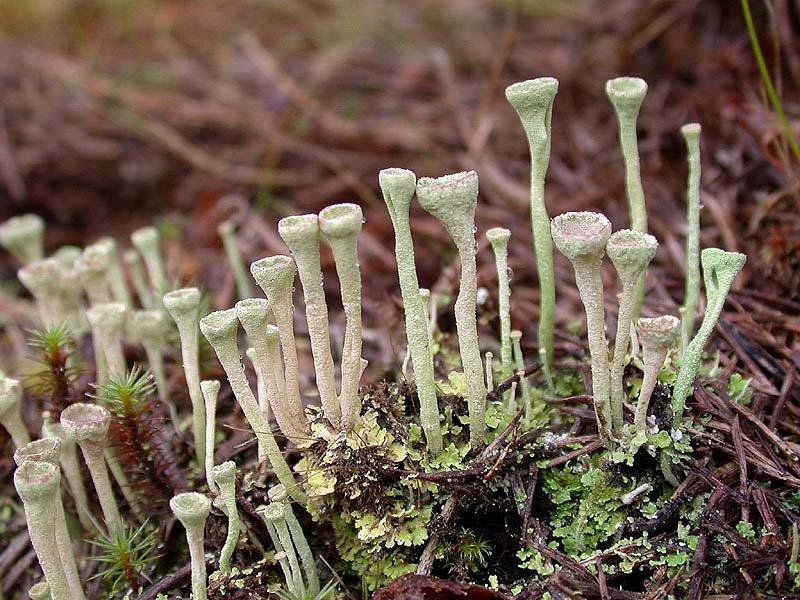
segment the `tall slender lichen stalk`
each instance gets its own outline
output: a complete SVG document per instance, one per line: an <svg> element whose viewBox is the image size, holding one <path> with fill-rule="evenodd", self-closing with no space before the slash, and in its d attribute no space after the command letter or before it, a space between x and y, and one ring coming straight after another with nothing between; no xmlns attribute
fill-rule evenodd
<svg viewBox="0 0 800 600"><path fill-rule="evenodd" d="M235 312L256 352L256 363L262 379L267 386L267 391L275 418L281 431L290 439L298 440L308 436L308 427L301 404L288 405L285 396L280 394L278 384L270 373L267 348L270 344L267 335L268 320L270 305L268 300L256 298L250 298L239 301L235 307Z"/></svg>
<svg viewBox="0 0 800 600"><path fill-rule="evenodd" d="M623 372L625 364L625 357L630 339L630 332L634 308L636 285L655 255L658 245L656 239L651 235L632 230L620 230L611 235L606 245L606 252L613 264L620 278L622 289L619 305L616 334L610 372L610 397L614 430L620 430L623 426L623 401L625 396L623 385Z"/></svg>
<svg viewBox="0 0 800 600"><path fill-rule="evenodd" d="M606 93L615 110L619 128L619 139L626 173L625 184L630 216L630 229L641 232L648 232L645 197L641 181L637 134L637 121L640 108L647 92L647 84L643 79L631 77L620 77L606 81ZM638 318L644 292L644 277L640 276L634 292L633 319Z"/></svg>
<svg viewBox="0 0 800 600"><path fill-rule="evenodd" d="M54 600L71 600L72 596L60 555L52 520L57 511L56 504L59 495L61 474L57 467L47 462L26 462L14 472L14 484L17 492L23 503L30 539Z"/></svg>
<svg viewBox="0 0 800 600"><path fill-rule="evenodd" d="M219 564L219 570L224 573L229 571L231 567L231 559L237 543L241 526L236 499L236 464L232 461L227 461L220 465L214 466L211 471L213 479L219 490L219 498L222 510L226 514L228 521L226 540L220 553Z"/></svg>
<svg viewBox="0 0 800 600"><path fill-rule="evenodd" d="M31 293L34 298L41 322L46 326L59 324L67 318L67 312L63 302L64 298L61 291L64 286L62 278L62 265L56 258L47 258L28 263L18 271L18 278Z"/></svg>
<svg viewBox="0 0 800 600"><path fill-rule="evenodd" d="M148 362L156 384L159 399L168 409L173 426L177 432L179 428L179 416L175 405L170 396L164 365L164 351L166 344L167 325L164 313L158 310L136 310L131 315L130 320L131 330L145 350Z"/></svg>
<svg viewBox="0 0 800 600"><path fill-rule="evenodd" d="M184 526L190 554L192 598L194 600L207 600L207 584L204 545L204 532L205 524L211 508L211 501L205 496L195 492L186 492L174 496L170 501L170 507L174 515Z"/></svg>
<svg viewBox="0 0 800 600"><path fill-rule="evenodd" d="M475 215L478 191L478 175L473 171L453 174L438 178L422 178L417 183L417 198L422 207L441 222L457 247L461 265L461 276L458 297L455 304L455 315L461 360L467 383L466 397L469 409L470 443L473 449L481 448L486 425L484 412L486 391L477 330L477 277L475 239Z"/></svg>
<svg viewBox="0 0 800 600"><path fill-rule="evenodd" d="M681 339L680 343L681 355L685 352L694 331L700 286L700 251L699 247L700 221L699 217L700 207L699 193L701 173L700 140L701 127L697 122L682 126L681 132L685 140L687 150L688 168L686 203L687 207L685 299L681 311L682 318L681 325Z"/></svg>
<svg viewBox="0 0 800 600"><path fill-rule="evenodd" d="M201 331L213 348L227 376L234 394L257 439L260 440L266 450L269 461L279 481L285 485L294 500L305 503L305 495L294 480L292 473L275 440L268 422L262 415L244 372L237 343L238 320L235 309L226 310L213 312L201 319L200 324Z"/></svg>
<svg viewBox="0 0 800 600"><path fill-rule="evenodd" d="M514 330L510 332L510 337L512 341L516 371L519 378L519 385L523 399L525 413L524 411L525 422L529 424L532 413L532 407L530 389L526 380L524 358L521 345L522 332L518 330Z"/></svg>
<svg viewBox="0 0 800 600"><path fill-rule="evenodd" d="M680 321L675 317L668 314L660 317L638 319L636 329L642 347L643 359L643 377L637 402L634 421L637 433L646 431L646 423L648 408L651 396L657 382L659 372L663 365L667 354L677 336Z"/></svg>
<svg viewBox="0 0 800 600"><path fill-rule="evenodd" d="M342 430L347 431L353 427L358 418L359 403L358 392L361 373L362 331L361 312L361 277L357 247L358 237L364 220L361 208L355 204L337 204L324 208L319 215L319 223L322 236L332 249L338 278L340 283L340 291L346 322L341 361L341 381L339 399L341 414L340 426Z"/></svg>
<svg viewBox="0 0 800 600"><path fill-rule="evenodd" d="M261 517L268 531L269 536L275 548L275 557L282 571L285 583L288 590L296 597L301 597L302 593L302 581L298 582L288 560L288 551L284 550L283 546L278 535L277 529L273 523L273 519L279 519L280 515L275 508L269 509L267 505L263 505L256 509L257 514Z"/></svg>
<svg viewBox="0 0 800 600"><path fill-rule="evenodd" d="M160 245L160 236L156 228L149 226L134 231L131 235L131 241L134 246L139 252L144 260L152 292L155 298L157 298L162 295L167 287L167 278L161 254Z"/></svg>
<svg viewBox="0 0 800 600"><path fill-rule="evenodd" d="M279 255L261 259L252 263L250 269L252 275L267 297L273 315L278 328L281 346L283 351L284 373L282 377L283 385L279 395L279 402L285 405L287 413L301 425L305 422L299 387L299 370L293 322L294 307L292 297L294 286L296 267L294 260L290 256ZM334 395L332 399L326 397L323 404L326 416L333 423L338 424L339 415L338 402ZM316 372L318 387L323 378ZM300 430L306 429L304 424ZM273 411L277 410L273 405Z"/></svg>
<svg viewBox="0 0 800 600"><path fill-rule="evenodd" d="M55 537L60 559L71 595L72 600L86 600L79 575L73 551L72 542L68 529L60 489L54 494L53 503L55 513L51 516L50 525L55 531ZM14 453L14 461L19 468L26 462L42 462L51 464L58 469L61 455L61 440L57 438L45 438L31 442Z"/></svg>
<svg viewBox="0 0 800 600"><path fill-rule="evenodd" d="M107 371L107 378L118 378L125 375L127 368L122 346L122 337L127 309L125 304L114 302L94 305L87 310L86 314L93 331L100 339L100 345Z"/></svg>
<svg viewBox="0 0 800 600"><path fill-rule="evenodd" d="M26 214L14 217L0 224L0 244L10 252L23 265L43 258L45 254L44 249L44 234L45 226L42 218L34 214Z"/></svg>
<svg viewBox="0 0 800 600"><path fill-rule="evenodd" d="M679 427L683 414L686 400L691 392L694 380L700 366L703 351L720 315L728 293L736 276L745 264L746 255L736 252L727 252L717 248L709 248L702 251L701 260L707 299L704 317L698 332L688 345L683 356L672 395L673 427Z"/></svg>
<svg viewBox="0 0 800 600"><path fill-rule="evenodd" d="M416 176L412 171L396 168L382 170L379 175L379 181L395 233L395 250L398 274L405 315L405 325L408 342L408 351L412 361L416 386L420 404L420 420L430 452L436 455L442 450L443 445L430 340L429 324L423 295L418 282L410 223L410 205L416 189Z"/></svg>
<svg viewBox="0 0 800 600"><path fill-rule="evenodd" d="M551 144L551 126L553 103L558 90L558 82L555 78L546 77L516 83L506 88L506 97L518 113L529 143L531 164L530 193L531 222L540 288L540 318L538 335L540 349L548 374L553 368L553 340L555 297L555 282L553 266L553 253L549 219L544 200L544 188L546 172L549 164Z"/></svg>
<svg viewBox="0 0 800 600"><path fill-rule="evenodd" d="M132 299L127 284L124 272L119 257L115 240L110 237L103 237L95 243L104 246L108 249L110 259L109 261L108 280L115 302L122 303L128 307L132 306Z"/></svg>
<svg viewBox="0 0 800 600"><path fill-rule="evenodd" d="M49 411L43 411L42 436L61 440L61 451L60 455L61 467L66 478L81 524L85 530L91 531L96 529L91 517L86 490L81 472L75 441L68 437L60 423L53 421Z"/></svg>
<svg viewBox="0 0 800 600"><path fill-rule="evenodd" d="M123 526L109 477L104 451L107 445L107 435L111 418L109 412L101 406L82 403L69 405L62 413L60 422L67 437L78 443L91 476L102 511L108 533L121 532Z"/></svg>
<svg viewBox="0 0 800 600"><path fill-rule="evenodd" d="M142 307L149 309L154 306L153 296L152 292L147 283L141 257L136 250L130 249L124 252L122 258L130 275L132 283Z"/></svg>
<svg viewBox="0 0 800 600"><path fill-rule="evenodd" d="M211 469L212 469L215 463L214 455L216 424L216 408L217 400L221 385L218 380L203 380L200 384L204 400L205 410L206 430L206 442L205 446L206 452L205 462L206 468L205 472L206 476L207 484L210 490L214 491L216 487Z"/></svg>
<svg viewBox="0 0 800 600"><path fill-rule="evenodd" d="M271 501L284 504L284 516L290 532L293 543L297 550L308 583L307 588L312 597L316 595L320 588L318 574L315 559L299 521L294 513L291 505L288 501L288 496L283 485L279 484L272 487L268 490L268 496Z"/></svg>
<svg viewBox="0 0 800 600"><path fill-rule="evenodd" d="M603 285L601 275L601 266L606 244L611 234L611 224L603 214L588 212L568 212L554 218L552 222L552 236L557 247L570 261L574 268L577 287L586 313L588 342L591 357L592 391L600 436L607 444L611 444L613 423L610 401L610 378L608 348L605 332Z"/></svg>
<svg viewBox="0 0 800 600"><path fill-rule="evenodd" d="M285 506L282 502L273 502L268 505L259 509L262 518L268 526L268 530L276 550L285 554L288 561L290 580L287 579L287 586L294 590L296 596L303 597L304 586L301 569L286 519Z"/></svg>
<svg viewBox="0 0 800 600"><path fill-rule="evenodd" d="M251 284L238 242L234 223L230 221L224 221L218 225L217 231L222 241L224 250L234 275L238 295L240 299L248 298L251 294Z"/></svg>
<svg viewBox="0 0 800 600"><path fill-rule="evenodd" d="M314 364L316 383L324 413L329 422L337 429L341 426L341 409L336 391L335 370L330 344L328 313L323 286L319 249L319 220L317 215L309 214L282 218L278 224L278 232L289 248L296 263L299 277L302 285L311 347Z"/></svg>
<svg viewBox="0 0 800 600"><path fill-rule="evenodd" d="M257 391L256 396L258 405L265 419L269 422L270 416L270 408L266 384L262 373L268 370L263 367L259 361L255 348L248 347L245 354L250 362L256 375L256 387ZM258 441L257 448L257 455L259 463L266 460L266 454L262 444Z"/></svg>
<svg viewBox="0 0 800 600"><path fill-rule="evenodd" d="M30 442L30 436L21 416L21 407L22 389L18 380L7 377L0 371L0 423L6 430L10 436L15 447L18 448L23 446Z"/></svg>
<svg viewBox="0 0 800 600"><path fill-rule="evenodd" d="M499 315L501 330L501 364L504 376L507 377L513 369L513 359L511 339L510 290L508 268L508 244L511 233L508 229L496 227L486 231L486 237L493 249L498 280L498 293Z"/></svg>
<svg viewBox="0 0 800 600"><path fill-rule="evenodd" d="M194 438L196 460L200 469L206 472L208 467L204 464L205 456L205 416L204 403L200 385L198 350L198 313L200 302L200 291L196 288L182 288L167 293L163 297L163 305L170 314L177 326L181 343L181 351L184 372L192 406L192 431Z"/></svg>

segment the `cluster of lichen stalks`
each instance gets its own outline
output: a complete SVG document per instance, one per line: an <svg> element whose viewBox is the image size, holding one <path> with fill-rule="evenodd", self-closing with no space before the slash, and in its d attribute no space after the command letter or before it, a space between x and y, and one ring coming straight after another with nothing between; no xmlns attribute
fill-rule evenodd
<svg viewBox="0 0 800 600"><path fill-rule="evenodd" d="M321 412L332 437L358 431L360 416L359 383L367 362L362 358L361 279L357 247L363 216L357 204L337 204L315 214L283 218L277 226L292 255L266 257L251 264L250 271L267 298L242 298L234 307L199 318L199 329L215 351L237 400L259 443L259 458L267 460L280 484L269 490L271 503L258 509L269 529L288 590L297 596L320 590L315 561L289 502L303 505L308 499L281 452L270 425L270 413L285 438L301 447L311 433L299 384L298 359L293 322L295 277L300 277ZM601 213L564 213L550 221L544 203L544 181L550 154L550 121L558 81L546 77L514 84L505 91L527 133L531 157L531 216L541 293L540 356L546 377L552 377L554 288L552 242L574 266L577 286L586 312L594 404L600 437L611 448L625 440L623 371L631 339L643 355L643 381L636 404L633 431L645 431L649 399L666 355L678 337L679 319L669 315L639 319L645 269L656 253L657 242L646 231L646 212L639 174L635 124L647 87L641 79L623 78L608 81L607 92L618 117L632 227L612 234L610 222ZM141 308L136 310L113 239L105 238L84 249L63 248L44 259L42 220L29 214L0 225L0 242L23 263L18 277L34 297L42 323L67 322L75 335L91 330L98 385L128 373L122 342L124 337L142 343L161 398L178 428L178 416L165 381L163 359L169 314L177 327L192 411L191 420L197 461L217 506L228 516L228 536L219 561L221 571L228 571L240 530L236 499L236 464L214 465L215 408L220 381L200 381L198 362L199 289L167 290L157 231L147 227L131 235L134 248L122 255ZM15 485L25 507L30 536L46 580L31 590L31 598L79 599L84 597L64 517L59 481L63 468L84 526L113 533L123 527L108 471L127 489L107 444L109 412L99 404L73 403L32 443L20 417L21 388L15 379L0 378L0 419L17 445ZM479 177L472 171L418 180L408 169L385 169L378 178L395 232L395 247L410 359L420 406L419 419L431 455L442 452L443 439L425 297L417 278L409 213L413 197L442 224L457 248L462 269L455 314L459 352L465 380L470 446L477 451L486 441L485 403L495 367L489 354L482 361L476 323L477 288L474 221ZM686 303L680 337L680 369L672 394L673 427L678 430L705 345L745 256L711 248L698 253L699 125L683 127L689 155ZM193 598L206 598L206 562L203 553L204 526L212 504L207 494L186 491L173 497L169 506L185 527L191 557ZM494 228L485 233L495 253L499 284L500 354L499 372L508 375L524 370L518 331L511 331L507 262L508 229ZM333 252L346 320L338 386L332 351L320 263L320 243L325 242ZM622 280L616 335L611 353L606 340L601 262L607 253ZM229 224L220 228L241 296L249 295L250 285ZM102 510L102 518L92 518L75 456L75 443L80 447ZM237 341L240 322L245 331L258 385L255 394L245 374ZM701 262L707 295L705 314L697 334L693 334ZM670 461L663 462L665 477L676 482Z"/></svg>

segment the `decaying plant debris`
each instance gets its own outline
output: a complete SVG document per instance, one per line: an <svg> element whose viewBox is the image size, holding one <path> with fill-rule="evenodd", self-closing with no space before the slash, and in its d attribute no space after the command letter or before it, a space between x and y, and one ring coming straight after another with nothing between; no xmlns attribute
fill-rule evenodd
<svg viewBox="0 0 800 600"><path fill-rule="evenodd" d="M791 596L797 575L797 407L794 338L798 305L775 295L773 286L734 289L716 327L723 341L720 352L702 356L700 385L689 391L686 428L677 427L671 400L677 355L670 355L653 388L644 420L653 437L637 438L631 406L618 419L610 381L608 432L597 437L596 401L581 338L557 326L553 364L533 359L548 356L534 343L538 298L526 292L525 278L514 277L511 321L526 333L508 332L533 388L504 361L491 378L480 371L480 382L489 381L486 446L473 436L477 406L474 387L458 374L465 312L453 318L460 269L451 269L429 295L416 284L425 311L426 333L446 433L442 450L428 457L429 438L410 371L417 372L413 352L376 363L391 370L359 393L358 439L333 435L329 426L342 418L322 410L312 415L308 431L274 436L301 485L293 487L300 527L308 534L314 554L331 564L316 561L328 593L374 589L409 569L497 588L499 592L409 578L382 593L457 593L469 596L568 597L697 597L715 592ZM207 424L187 367L184 336L170 331L165 322L167 380L158 405L150 383L141 409L122 430L135 439L136 418L160 430L160 443L108 467L127 528L106 527L101 517L83 527L107 529L111 538L79 552L122 563L122 570L101 570L98 560L81 561L81 571L102 573L86 590L94 598L130 587L146 598L188 594L190 580L200 598L198 568L183 567L171 549L183 546L183 531L170 518L163 501L159 527L136 516L155 493L137 498L129 477L154 476L182 478L188 488L220 494L205 527L206 548L216 557L209 565L208 597L253 597L270 589L296 596L314 588L301 566L302 549L295 544L286 512L265 509L283 501L266 466L255 468L256 449L244 445L252 435L224 384L219 399L219 441L188 428L187 414ZM152 359L131 335L123 347L99 315L69 331L41 331L38 338L49 338L35 389L25 395L57 425L60 411L78 401L103 402L101 388L91 389L93 362L64 361L65 356L91 355L87 340L73 334L93 326L96 353L106 357L105 378ZM489 297L477 308L481 342L501 358L502 336L490 260L479 247L476 285L485 285ZM345 323L331 313L333 358L347 378L361 375L360 353L339 356L338 347L352 348L353 296ZM252 352L251 395L262 411L278 370L289 364ZM657 300L645 314L679 313L667 290L683 288L683 280L671 275L649 283ZM790 237L777 236L765 255L750 258L779 271L791 263ZM134 286L146 308L169 287L144 255L148 287ZM230 458L243 467L227 493L216 489L210 466ZM313 367L301 342L298 364L304 394L320 384L316 350ZM219 558L230 551L231 489L236 496L242 533L229 568ZM708 197L727 249L739 249L731 222ZM259 440L258 456L274 467L279 460L262 428L247 416ZM631 403L637 396L640 364L625 367L625 392ZM577 300L568 290L572 276L557 261L560 303ZM203 376L220 376L204 342L196 353ZM0 560L12 561L26 548L23 530ZM107 300L125 301L109 268ZM530 260L530 250L517 244L510 257L511 265ZM23 567L4 579L16 592L27 577ZM239 305L226 316L244 321L256 307ZM232 286L214 298L215 306L232 306ZM674 253L676 229L655 221L654 232L665 230ZM615 304L609 271L604 274L607 308ZM37 411L27 407L28 434L38 427ZM676 451L676 472L663 464L667 449ZM279 320L268 344L284 343ZM377 218L367 213L366 244L371 254L370 228ZM41 257L38 249L20 257L24 263ZM321 255L318 269L329 271L329 255ZM631 446L617 443L627 426ZM235 273L242 258L227 252ZM134 398L137 389L130 382L128 391L116 396ZM198 295L195 307L199 317L207 312ZM509 226L484 214L480 221ZM181 272L168 261L170 279ZM367 342L363 357L375 361ZM301 317L297 332L302 340L305 324ZM203 388L205 402L217 391ZM67 514L76 514L65 493ZM200 445L211 444L211 461ZM230 321L211 322L215 330ZM102 245L93 260L109 250ZM461 267L470 257L460 252Z"/></svg>

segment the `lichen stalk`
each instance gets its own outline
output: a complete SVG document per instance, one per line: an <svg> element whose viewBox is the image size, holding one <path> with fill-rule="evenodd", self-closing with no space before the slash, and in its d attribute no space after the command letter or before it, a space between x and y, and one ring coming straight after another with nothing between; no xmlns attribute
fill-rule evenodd
<svg viewBox="0 0 800 600"><path fill-rule="evenodd" d="M291 536L294 545L300 558L301 563L306 576L307 586L308 590L312 596L318 594L320 587L319 578L316 566L316 562L301 525L294 512L292 506L288 503L286 491L283 485L279 484L268 489L268 497L273 502L277 502L284 503L284 517L288 526Z"/></svg>
<svg viewBox="0 0 800 600"><path fill-rule="evenodd" d="M103 245L108 249L109 257L108 282L115 302L122 303L128 307L132 306L132 298L128 288L125 275L120 260L115 240L110 237L103 237L95 243Z"/></svg>
<svg viewBox="0 0 800 600"><path fill-rule="evenodd" d="M238 320L234 309L212 312L200 321L201 330L213 348L227 376L235 396L256 436L262 443L267 452L267 456L279 481L285 485L293 499L299 502L305 502L305 496L294 480L292 473L275 440L268 422L263 417L246 377L241 363L237 340Z"/></svg>
<svg viewBox="0 0 800 600"><path fill-rule="evenodd" d="M252 294L250 277L249 277L241 251L239 247L234 223L230 221L224 221L218 225L217 232L222 241L224 250L229 264L233 272L239 299L249 298Z"/></svg>
<svg viewBox="0 0 800 600"><path fill-rule="evenodd" d="M626 354L630 340L630 332L634 309L635 297L637 283L654 257L658 246L656 239L651 235L632 230L620 230L611 235L606 245L606 252L618 273L622 289L619 304L616 334L610 370L610 396L613 426L618 432L623 426L623 402L624 398L623 375Z"/></svg>
<svg viewBox="0 0 800 600"><path fill-rule="evenodd" d="M481 448L485 429L485 401L486 389L483 377L483 367L477 332L477 276L474 222L478 191L478 175L473 171L449 175L435 179L422 177L417 183L417 198L424 209L438 219L445 228L457 247L461 265L461 274L459 292L455 305L455 315L460 355L467 383L467 401L469 409L470 443L473 449Z"/></svg>
<svg viewBox="0 0 800 600"><path fill-rule="evenodd" d="M107 370L107 377L123 377L127 371L126 363L122 345L122 336L124 328L127 308L125 304L113 302L113 303L96 304L87 310L86 315L92 329L100 338L100 344Z"/></svg>
<svg viewBox="0 0 800 600"><path fill-rule="evenodd" d="M130 249L124 252L122 256L123 261L126 266L140 304L144 309L149 309L154 307L153 294L147 282L145 273L141 257L136 250Z"/></svg>
<svg viewBox="0 0 800 600"><path fill-rule="evenodd" d="M81 256L75 261L75 265L91 306L114 301L109 286L109 271L112 258L108 246L101 243L95 243L85 248Z"/></svg>
<svg viewBox="0 0 800 600"><path fill-rule="evenodd" d="M0 372L0 423L6 430L10 436L15 447L18 448L24 446L30 442L30 436L21 416L21 409L22 389L18 380L7 377Z"/></svg>
<svg viewBox="0 0 800 600"><path fill-rule="evenodd" d="M121 531L123 526L116 500L114 496L109 476L104 453L107 443L107 435L111 418L109 412L101 406L82 403L77 403L70 406L62 412L60 422L68 439L76 442L80 447L91 477L100 503L108 533L112 535L114 531Z"/></svg>
<svg viewBox="0 0 800 600"><path fill-rule="evenodd" d="M288 560L288 551L286 551L281 543L276 527L267 515L267 506L262 506L257 509L257 512L261 517L268 531L269 536L275 549L275 557L282 571L285 583L290 592L296 595L300 595L302 591L302 586L298 587L296 576L291 567Z"/></svg>
<svg viewBox="0 0 800 600"><path fill-rule="evenodd" d="M410 224L410 205L416 189L416 176L412 171L396 168L382 170L379 175L379 181L395 233L395 251L399 280L405 315L405 326L408 343L408 350L414 369L414 378L420 403L420 420L430 452L435 455L441 452L443 445L431 347L431 337L423 290L419 287Z"/></svg>
<svg viewBox="0 0 800 600"><path fill-rule="evenodd" d="M667 354L676 339L680 323L676 317L668 315L654 318L641 318L637 320L636 330L642 347L643 357L643 377L637 401L634 422L637 432L646 432L646 422L649 403L657 382L659 372L663 365Z"/></svg>
<svg viewBox="0 0 800 600"><path fill-rule="evenodd" d="M262 379L267 386L267 392L273 413L280 429L289 439L300 439L308 436L308 426L305 420L301 404L297 403L289 404L285 395L279 393L278 383L269 371L268 347L274 342L268 339L267 333L270 304L268 300L256 298L250 298L239 301L235 307L235 312L256 352L256 366ZM274 347L271 352L274 356Z"/></svg>
<svg viewBox="0 0 800 600"><path fill-rule="evenodd" d="M358 418L358 393L361 369L362 333L361 306L361 277L357 247L358 237L364 220L361 208L355 204L337 204L324 208L319 215L319 223L321 234L332 250L336 269L340 284L340 294L346 319L345 332L341 357L341 381L339 399L341 413L340 428L348 432L355 424Z"/></svg>
<svg viewBox="0 0 800 600"><path fill-rule="evenodd" d="M643 79L631 77L620 77L606 81L606 93L615 110L619 129L619 140L625 167L625 183L630 219L630 229L647 233L647 216L645 198L640 175L640 163L636 128L639 111L647 92L648 86ZM644 277L640 275L634 291L633 320L638 318L644 292Z"/></svg>
<svg viewBox="0 0 800 600"><path fill-rule="evenodd" d="M550 221L544 201L544 187L546 174L549 163L551 144L551 123L554 98L558 90L558 82L555 78L546 77L516 83L506 89L506 97L518 113L529 143L531 164L530 195L531 222L540 288L540 318L538 334L539 346L544 349L544 357L548 369L552 369L554 344L553 339L555 300L555 282L553 266L553 246L550 229Z"/></svg>
<svg viewBox="0 0 800 600"><path fill-rule="evenodd" d="M179 416L175 405L170 396L164 364L164 350L166 343L167 323L163 312L158 310L136 310L131 315L130 323L131 329L145 350L146 355L157 389L159 399L168 409L173 428L178 432L179 424Z"/></svg>
<svg viewBox="0 0 800 600"><path fill-rule="evenodd" d="M262 516L265 521L269 521L274 528L283 551L286 555L289 565L294 587L297 590L303 590L305 586L303 584L301 568L288 526L286 521L285 506L283 502L273 502L262 509Z"/></svg>
<svg viewBox="0 0 800 600"><path fill-rule="evenodd" d="M71 595L72 600L86 600L73 552L72 541L69 534L59 486L59 489L54 493L53 504L55 512L51 517L50 526L55 530L55 537L60 559ZM26 462L42 462L50 464L58 469L60 463L61 449L61 440L57 438L45 438L31 442L25 446L16 450L14 454L14 462L19 468Z"/></svg>
<svg viewBox="0 0 800 600"><path fill-rule="evenodd" d="M160 297L163 293L167 286L167 277L162 258L160 247L160 236L156 228L148 226L137 230L132 233L131 238L132 243L142 256L145 264L151 289L155 298Z"/></svg>
<svg viewBox="0 0 800 600"><path fill-rule="evenodd" d="M61 559L56 537L56 532L52 524L54 516L57 512L56 503L60 488L60 470L52 464L45 462L26 462L14 471L14 485L24 506L29 535L35 552L54 600L72 600L71 591Z"/></svg>
<svg viewBox="0 0 800 600"><path fill-rule="evenodd" d="M610 378L608 348L605 332L605 323L603 289L601 274L601 266L606 244L611 234L611 224L603 214L587 212L568 212L554 218L552 222L552 233L554 242L558 248L570 261L573 267L579 294L585 310L587 321L587 333L591 359L592 391L600 436L608 445L612 442L612 413L610 403Z"/></svg>
<svg viewBox="0 0 800 600"><path fill-rule="evenodd" d="M700 141L701 127L698 123L691 123L680 128L686 144L688 167L686 203L687 207L686 214L687 218L686 241L686 266L685 297L681 312L682 318L680 347L682 356L685 351L693 334L698 304L700 281L700 217L700 196L699 192L701 173Z"/></svg>
<svg viewBox="0 0 800 600"><path fill-rule="evenodd" d="M83 288L76 264L82 253L81 249L75 246L62 246L53 254L53 258L57 260L61 268L60 279L61 288L57 291L61 299L61 306L64 312L64 316L77 340L86 329L85 318L82 305Z"/></svg>
<svg viewBox="0 0 800 600"><path fill-rule="evenodd" d="M270 406L267 392L266 383L261 373L267 370L259 364L255 348L250 347L246 350L245 354L250 362L256 375L256 387L257 391L256 396L258 405L265 419L269 422L270 416ZM259 463L263 462L266 458L266 452L262 444L258 441L257 448L257 455Z"/></svg>
<svg viewBox="0 0 800 600"><path fill-rule="evenodd" d="M297 266L291 256L278 255L261 259L252 263L250 269L252 275L267 297L279 334L280 343L283 351L284 372L282 376L281 401L285 403L290 414L299 415L304 421L302 400L299 389L299 370L293 322L294 308L292 296ZM332 398L321 396L323 409L327 419L338 426L340 411L334 388ZM316 377L318 387L328 378L317 370ZM312 334L312 354L315 350L313 345L316 334ZM279 377L276 370L275 377Z"/></svg>
<svg viewBox="0 0 800 600"><path fill-rule="evenodd" d="M530 391L525 375L525 369L524 358L521 345L522 332L518 330L514 330L510 332L510 338L512 341L516 372L519 377L519 387L521 390L525 412L524 413L525 422L529 424L532 413L532 407Z"/></svg>
<svg viewBox="0 0 800 600"><path fill-rule="evenodd" d="M42 259L45 255L44 248L44 238L45 224L41 217L30 213L10 218L0 225L0 244L14 256L23 265Z"/></svg>
<svg viewBox="0 0 800 600"><path fill-rule="evenodd" d="M236 501L236 464L232 461L227 461L211 469L213 479L220 492L220 498L228 520L226 540L220 553L219 564L219 570L224 573L230 571L232 555L236 547L241 527L241 524Z"/></svg>
<svg viewBox="0 0 800 600"><path fill-rule="evenodd" d="M302 286L310 341L315 370L316 383L325 416L336 429L340 427L341 411L336 390L335 377L335 369L330 346L328 313L323 286L323 280L320 263L319 244L320 233L318 216L313 214L282 218L278 224L278 232L291 251Z"/></svg>
<svg viewBox="0 0 800 600"><path fill-rule="evenodd" d="M498 280L498 296L500 327L501 355L501 364L503 373L507 376L513 368L513 360L511 339L510 292L508 269L508 244L511 233L508 229L497 227L486 231L486 237L493 249Z"/></svg>
<svg viewBox="0 0 800 600"><path fill-rule="evenodd" d="M216 490L216 485L212 471L215 463L214 453L215 443L216 419L216 410L217 400L221 385L219 381L215 380L203 380L200 384L202 394L204 399L205 417L205 429L206 437L205 450L206 454L205 459L206 470L205 472L207 484L211 491Z"/></svg>
<svg viewBox="0 0 800 600"><path fill-rule="evenodd" d="M174 515L184 526L190 554L192 598L194 600L207 600L207 583L204 544L204 528L211 506L210 500L204 495L194 492L186 492L174 496L170 501L170 507Z"/></svg>
<svg viewBox="0 0 800 600"><path fill-rule="evenodd" d="M204 464L205 458L205 413L203 396L200 387L200 381L198 351L198 313L200 302L200 291L196 288L182 288L167 293L163 297L163 304L177 325L181 344L181 351L183 368L192 407L192 430L194 438L196 460L200 469L206 472L208 467Z"/></svg>
<svg viewBox="0 0 800 600"><path fill-rule="evenodd" d="M63 322L67 316L61 291L64 284L62 280L62 265L56 258L47 258L28 263L18 271L18 278L29 291L34 298L40 320L46 326L57 324Z"/></svg>

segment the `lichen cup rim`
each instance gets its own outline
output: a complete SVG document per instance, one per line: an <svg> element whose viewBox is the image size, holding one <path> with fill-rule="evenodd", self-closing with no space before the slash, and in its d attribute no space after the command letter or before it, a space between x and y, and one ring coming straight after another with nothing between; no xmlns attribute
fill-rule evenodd
<svg viewBox="0 0 800 600"><path fill-rule="evenodd" d="M48 462L25 461L14 471L14 485L23 502L45 498L54 494L60 484L60 467Z"/></svg>
<svg viewBox="0 0 800 600"><path fill-rule="evenodd" d="M553 218L551 228L553 240L561 252L571 259L580 256L596 254L604 250L607 242L611 235L611 223L605 216L600 213L585 211L563 213Z"/></svg>
<svg viewBox="0 0 800 600"><path fill-rule="evenodd" d="M25 462L31 461L38 462L49 462L55 464L60 456L62 443L59 438L51 437L46 437L31 441L27 444L16 449L13 456L16 465L19 467Z"/></svg>
<svg viewBox="0 0 800 600"><path fill-rule="evenodd" d="M60 422L67 435L79 442L86 440L96 441L106 436L110 423L110 414L107 409L99 405L84 403L74 403L62 411Z"/></svg>

